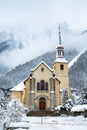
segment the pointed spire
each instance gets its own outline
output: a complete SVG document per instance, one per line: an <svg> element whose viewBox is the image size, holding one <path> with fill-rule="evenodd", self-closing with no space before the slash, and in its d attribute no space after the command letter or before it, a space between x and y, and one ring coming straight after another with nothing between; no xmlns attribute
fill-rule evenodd
<svg viewBox="0 0 87 130"><path fill-rule="evenodd" d="M61 46L61 36L60 27L60 23L59 25L59 43Z"/></svg>

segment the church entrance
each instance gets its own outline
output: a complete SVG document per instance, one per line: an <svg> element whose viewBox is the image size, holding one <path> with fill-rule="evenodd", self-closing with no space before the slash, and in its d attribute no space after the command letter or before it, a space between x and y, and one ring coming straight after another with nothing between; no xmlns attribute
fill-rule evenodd
<svg viewBox="0 0 87 130"><path fill-rule="evenodd" d="M46 108L46 99L42 97L39 99L39 110L45 110Z"/></svg>

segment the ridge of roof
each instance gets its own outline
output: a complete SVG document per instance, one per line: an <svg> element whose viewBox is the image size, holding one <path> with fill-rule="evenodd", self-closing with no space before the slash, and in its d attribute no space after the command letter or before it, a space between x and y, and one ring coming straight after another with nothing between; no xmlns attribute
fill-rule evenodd
<svg viewBox="0 0 87 130"><path fill-rule="evenodd" d="M51 71L53 71L53 69L51 69L43 59L39 62L40 63L36 65L35 68L34 68L30 71L34 71L42 64L43 64Z"/></svg>

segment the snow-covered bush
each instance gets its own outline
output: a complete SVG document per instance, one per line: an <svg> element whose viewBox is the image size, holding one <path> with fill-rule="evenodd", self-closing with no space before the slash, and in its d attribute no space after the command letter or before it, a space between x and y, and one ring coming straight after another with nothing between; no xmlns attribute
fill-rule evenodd
<svg viewBox="0 0 87 130"><path fill-rule="evenodd" d="M68 93L67 89L64 89L62 95L62 104L66 104L66 103L68 99Z"/></svg>
<svg viewBox="0 0 87 130"><path fill-rule="evenodd" d="M73 105L73 103L71 99L69 99L65 102L67 103L63 105L64 107L64 109L65 107L67 111L70 111L72 109Z"/></svg>
<svg viewBox="0 0 87 130"><path fill-rule="evenodd" d="M3 107L0 108L0 124L4 126L5 128L8 124L9 125L10 122L13 121L11 122L16 122L20 121L23 114L25 114L25 108L23 104L18 100L15 98L9 102L9 104L4 107L4 104Z"/></svg>
<svg viewBox="0 0 87 130"><path fill-rule="evenodd" d="M16 122L20 121L21 117L25 112L25 108L23 104L18 100L15 98L11 101L10 102L8 105L8 108L10 121L14 121L12 122L16 121L14 122L18 121Z"/></svg>
<svg viewBox="0 0 87 130"><path fill-rule="evenodd" d="M73 105L73 103L71 99L68 99L68 92L66 88L64 91L63 89L62 100L62 108L66 109L67 111L71 110L71 109Z"/></svg>
<svg viewBox="0 0 87 130"><path fill-rule="evenodd" d="M87 110L87 104L83 104L85 105L77 105L72 107L71 111L74 112L81 112L85 110Z"/></svg>
<svg viewBox="0 0 87 130"><path fill-rule="evenodd" d="M71 110L73 106L73 103L71 99L69 99L65 102L67 103L65 103L60 106L55 107L54 110L55 110L57 115L66 114L66 115L70 115L71 114Z"/></svg>
<svg viewBox="0 0 87 130"><path fill-rule="evenodd" d="M81 97L81 101L83 101L79 104L87 104L87 87L83 87L82 89L81 87L80 93Z"/></svg>

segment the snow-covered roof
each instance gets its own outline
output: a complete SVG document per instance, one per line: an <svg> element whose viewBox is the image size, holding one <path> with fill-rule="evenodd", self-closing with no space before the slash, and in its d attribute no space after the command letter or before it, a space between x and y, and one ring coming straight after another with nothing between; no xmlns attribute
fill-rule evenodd
<svg viewBox="0 0 87 130"><path fill-rule="evenodd" d="M82 111L87 110L87 104L83 104L85 105L77 105L73 107L72 107L71 111L74 112L78 112Z"/></svg>
<svg viewBox="0 0 87 130"><path fill-rule="evenodd" d="M61 62L65 63L69 63L68 62L65 58L66 57L60 58L58 57L55 61L56 62L58 62L63 63Z"/></svg>
<svg viewBox="0 0 87 130"><path fill-rule="evenodd" d="M64 48L62 44L58 44L56 47L56 48L60 47Z"/></svg>
<svg viewBox="0 0 87 130"><path fill-rule="evenodd" d="M9 90L11 91L23 91L25 87L24 82L22 82L20 83L12 88L12 89Z"/></svg>
<svg viewBox="0 0 87 130"><path fill-rule="evenodd" d="M71 68L76 61L77 63L77 61L79 58L86 50L85 49L81 52L73 59L71 61L68 65L68 68Z"/></svg>
<svg viewBox="0 0 87 130"><path fill-rule="evenodd" d="M43 64L51 71L52 71L54 70L50 68L43 59L42 59L40 63L34 68L30 71L34 71L42 64Z"/></svg>

